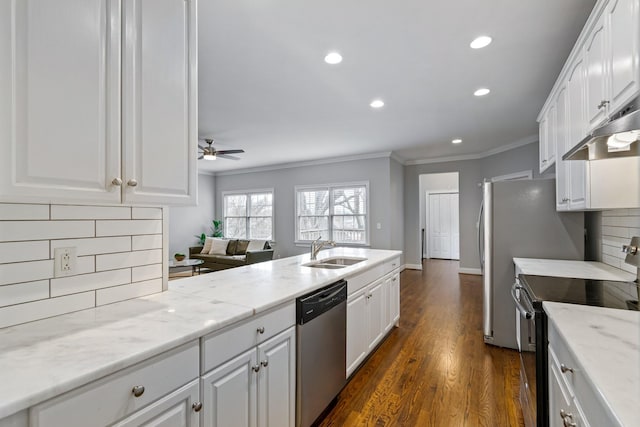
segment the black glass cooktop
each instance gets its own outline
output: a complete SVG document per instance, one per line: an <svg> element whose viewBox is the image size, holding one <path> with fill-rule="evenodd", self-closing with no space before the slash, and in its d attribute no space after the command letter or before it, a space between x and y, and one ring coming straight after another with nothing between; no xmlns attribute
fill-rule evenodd
<svg viewBox="0 0 640 427"><path fill-rule="evenodd" d="M535 306L539 307L543 301L548 301L586 305L629 310L640 311L638 303L640 291L637 283L630 282L605 281L582 279L553 277L526 275L519 275L520 282Z"/></svg>

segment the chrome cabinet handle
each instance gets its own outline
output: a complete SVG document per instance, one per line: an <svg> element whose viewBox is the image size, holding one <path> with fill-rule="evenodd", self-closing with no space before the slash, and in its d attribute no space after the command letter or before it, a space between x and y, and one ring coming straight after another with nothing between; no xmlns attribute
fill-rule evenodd
<svg viewBox="0 0 640 427"><path fill-rule="evenodd" d="M574 373L574 369L572 368L567 367L565 364L561 364L560 367L562 373L564 373L569 372Z"/></svg>
<svg viewBox="0 0 640 427"><path fill-rule="evenodd" d="M261 362L262 367L265 367L265 369L268 365L268 360L265 360Z"/></svg>
<svg viewBox="0 0 640 427"><path fill-rule="evenodd" d="M193 402L192 408L195 412L199 412L202 408L202 406L203 406L201 402L195 402L194 404Z"/></svg>
<svg viewBox="0 0 640 427"><path fill-rule="evenodd" d="M260 369L260 364L253 366L252 369L254 372L258 372Z"/></svg>
<svg viewBox="0 0 640 427"><path fill-rule="evenodd" d="M264 334L265 330L265 329L262 325L262 327L257 328L257 333L262 334Z"/></svg>
<svg viewBox="0 0 640 427"><path fill-rule="evenodd" d="M145 387L140 385L133 387L132 392L135 397L139 397L143 395L145 391Z"/></svg>
<svg viewBox="0 0 640 427"><path fill-rule="evenodd" d="M117 177L113 179L111 183L115 186L121 186L122 184L122 180L118 177Z"/></svg>
<svg viewBox="0 0 640 427"><path fill-rule="evenodd" d="M131 187L136 187L138 184L137 180L133 179L129 179L131 180L128 180L127 185Z"/></svg>
<svg viewBox="0 0 640 427"><path fill-rule="evenodd" d="M607 100L603 100L598 104L597 108L600 109L602 109L604 107L608 104L609 104L609 101Z"/></svg>
<svg viewBox="0 0 640 427"><path fill-rule="evenodd" d="M543 160L542 161L543 164L547 163L547 159L545 159Z"/></svg>

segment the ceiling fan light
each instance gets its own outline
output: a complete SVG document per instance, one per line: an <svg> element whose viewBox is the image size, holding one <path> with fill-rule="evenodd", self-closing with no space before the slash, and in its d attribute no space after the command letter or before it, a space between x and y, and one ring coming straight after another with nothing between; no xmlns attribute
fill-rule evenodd
<svg viewBox="0 0 640 427"><path fill-rule="evenodd" d="M203 158L206 160L216 160L216 156L215 154L207 153L203 155Z"/></svg>

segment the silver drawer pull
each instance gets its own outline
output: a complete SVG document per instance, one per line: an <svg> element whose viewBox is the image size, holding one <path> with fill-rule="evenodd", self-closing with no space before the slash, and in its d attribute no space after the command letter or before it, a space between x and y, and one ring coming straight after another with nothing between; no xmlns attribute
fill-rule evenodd
<svg viewBox="0 0 640 427"><path fill-rule="evenodd" d="M195 402L194 404L193 402L192 408L195 412L199 412L202 408L202 406L203 406L201 402Z"/></svg>
<svg viewBox="0 0 640 427"><path fill-rule="evenodd" d="M132 392L135 397L139 397L143 395L145 391L145 388L146 387L138 385L140 386L134 386L132 390Z"/></svg>
<svg viewBox="0 0 640 427"><path fill-rule="evenodd" d="M561 364L560 367L562 373L564 373L569 372L574 373L574 369L572 368L567 367L565 364Z"/></svg>
<svg viewBox="0 0 640 427"><path fill-rule="evenodd" d="M130 179L127 183L128 186L132 187L136 187L138 184L137 180L133 179Z"/></svg>
<svg viewBox="0 0 640 427"><path fill-rule="evenodd" d="M121 186L122 184L122 180L119 178L117 177L112 180L112 185L117 186Z"/></svg>
<svg viewBox="0 0 640 427"><path fill-rule="evenodd" d="M261 365L266 368L268 365L268 360L265 360L261 362Z"/></svg>
<svg viewBox="0 0 640 427"><path fill-rule="evenodd" d="M257 328L257 332L260 334L264 334L265 330L265 329L262 325L262 327Z"/></svg>
<svg viewBox="0 0 640 427"><path fill-rule="evenodd" d="M253 365L252 369L254 372L258 372L260 370L260 366L259 364L254 366Z"/></svg>

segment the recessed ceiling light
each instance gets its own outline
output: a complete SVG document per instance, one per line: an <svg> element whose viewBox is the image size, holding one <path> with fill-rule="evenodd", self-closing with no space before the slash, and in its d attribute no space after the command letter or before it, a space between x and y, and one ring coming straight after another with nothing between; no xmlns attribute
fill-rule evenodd
<svg viewBox="0 0 640 427"><path fill-rule="evenodd" d="M331 52L326 55L324 59L326 63L333 65L341 63L343 58L342 57L338 52Z"/></svg>
<svg viewBox="0 0 640 427"><path fill-rule="evenodd" d="M381 108L386 104L380 99L375 99L377 100L373 100L370 104L371 107L376 109Z"/></svg>
<svg viewBox="0 0 640 427"><path fill-rule="evenodd" d="M470 47L474 49L478 49L483 48L487 46L492 42L492 38L488 36L480 36L475 39L470 43Z"/></svg>
<svg viewBox="0 0 640 427"><path fill-rule="evenodd" d="M474 92L474 95L478 97L483 96L484 96L490 93L490 90L486 88L480 88Z"/></svg>
<svg viewBox="0 0 640 427"><path fill-rule="evenodd" d="M457 139L453 139L451 142L454 144L460 144L462 141L462 139L456 138Z"/></svg>

